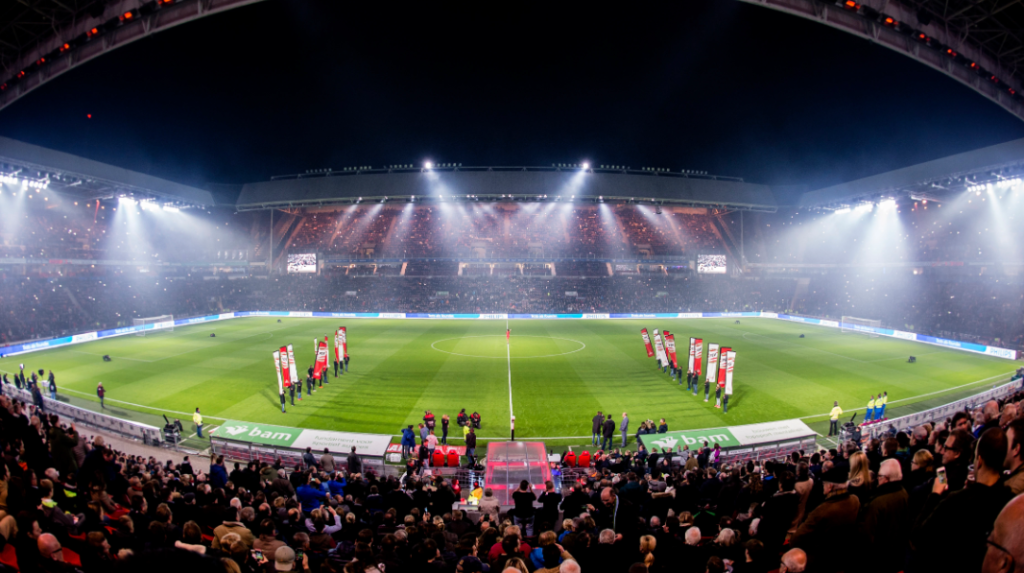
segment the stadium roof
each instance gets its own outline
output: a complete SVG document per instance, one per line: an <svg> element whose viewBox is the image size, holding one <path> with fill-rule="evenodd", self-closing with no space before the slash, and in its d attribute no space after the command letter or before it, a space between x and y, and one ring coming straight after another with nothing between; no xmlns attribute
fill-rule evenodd
<svg viewBox="0 0 1024 573"><path fill-rule="evenodd" d="M186 22L259 1L255 0L10 0L0 3L0 110L48 81L73 68L129 43Z"/></svg>
<svg viewBox="0 0 1024 573"><path fill-rule="evenodd" d="M862 200L869 200L884 195L910 194L927 198L940 198L945 194L960 191L970 185L1016 176L1016 172L1024 165L1024 138L955 155L907 167L806 193L800 198L799 207L833 207Z"/></svg>
<svg viewBox="0 0 1024 573"><path fill-rule="evenodd" d="M311 206L350 203L360 200L404 199L413 198L431 200L476 198L485 200L514 199L522 200L561 199L652 202L660 204L685 205L774 212L778 207L769 186L748 183L732 178L697 177L671 173L628 171L511 167L469 167L446 169L417 169L335 172L313 176L245 184L241 192L236 207L241 210Z"/></svg>
<svg viewBox="0 0 1024 573"><path fill-rule="evenodd" d="M17 176L21 179L48 184L49 188L87 200L112 198L121 195L129 195L139 198L150 198L196 206L212 206L215 200L210 192L62 152L48 149L0 136L0 174Z"/></svg>

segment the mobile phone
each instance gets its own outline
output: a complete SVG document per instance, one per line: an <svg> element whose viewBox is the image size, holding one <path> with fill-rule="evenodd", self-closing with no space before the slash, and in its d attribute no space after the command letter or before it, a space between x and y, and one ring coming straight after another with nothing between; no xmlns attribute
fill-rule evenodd
<svg viewBox="0 0 1024 573"><path fill-rule="evenodd" d="M304 552L301 550L296 550L295 553L295 558L297 562L301 562L303 558Z"/></svg>
<svg viewBox="0 0 1024 573"><path fill-rule="evenodd" d="M255 550L255 549L251 551L252 557L257 561L262 561L264 557L263 558L263 554L261 550Z"/></svg>
<svg viewBox="0 0 1024 573"><path fill-rule="evenodd" d="M945 468L941 467L936 470L936 478L942 485L947 485L947 479L946 472Z"/></svg>

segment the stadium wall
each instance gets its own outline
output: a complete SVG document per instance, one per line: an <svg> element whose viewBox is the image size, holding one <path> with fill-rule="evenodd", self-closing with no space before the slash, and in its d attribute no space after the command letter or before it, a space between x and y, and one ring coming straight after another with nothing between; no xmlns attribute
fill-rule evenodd
<svg viewBox="0 0 1024 573"><path fill-rule="evenodd" d="M290 311L243 311L222 314L188 318L165 322L130 326L78 334L70 336L0 347L0 357L22 354L107 338L154 330L246 317L313 318L362 319L370 318L391 319L478 320L560 319L579 320L604 319L688 319L711 318L768 318L832 328L844 328L871 334L918 342L1011 360L1019 359L1019 351L936 337L905 331L850 324L843 324L839 321L760 311L748 312L647 313L514 314L510 313L478 314L306 312Z"/></svg>

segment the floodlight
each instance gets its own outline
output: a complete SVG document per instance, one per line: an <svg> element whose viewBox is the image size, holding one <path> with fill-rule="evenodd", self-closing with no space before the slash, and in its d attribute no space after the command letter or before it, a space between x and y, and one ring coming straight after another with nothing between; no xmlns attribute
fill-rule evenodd
<svg viewBox="0 0 1024 573"><path fill-rule="evenodd" d="M890 198L879 202L877 206L881 209L887 209L896 208L897 204L895 199Z"/></svg>
<svg viewBox="0 0 1024 573"><path fill-rule="evenodd" d="M582 165L582 169L585 170L589 169L590 167L589 163L587 162L583 162Z"/></svg>
<svg viewBox="0 0 1024 573"><path fill-rule="evenodd" d="M424 168L428 170L432 169L433 165L431 161L426 161L424 164Z"/></svg>
<svg viewBox="0 0 1024 573"><path fill-rule="evenodd" d="M843 214L851 212L851 208L847 207L842 207L844 208L837 209L833 212L836 214Z"/></svg>

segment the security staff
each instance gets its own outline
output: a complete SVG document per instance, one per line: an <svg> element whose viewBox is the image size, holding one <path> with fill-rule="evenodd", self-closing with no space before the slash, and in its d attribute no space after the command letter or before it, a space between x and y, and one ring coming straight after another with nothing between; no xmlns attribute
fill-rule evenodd
<svg viewBox="0 0 1024 573"><path fill-rule="evenodd" d="M876 402L876 409L877 413L876 418L880 420L883 419L887 403L887 392L883 392L883 393L879 399L881 400L881 404L879 407L877 399Z"/></svg>
<svg viewBox="0 0 1024 573"><path fill-rule="evenodd" d="M343 359L344 361L344 371L348 373L349 367L349 359L350 361L349 355L346 354Z"/></svg>
<svg viewBox="0 0 1024 573"><path fill-rule="evenodd" d="M873 394L867 405L865 416L865 421L869 422L873 421L876 403L875 397Z"/></svg>
<svg viewBox="0 0 1024 573"><path fill-rule="evenodd" d="M336 358L333 362L334 373L334 377L337 378L339 374L338 375L339 369L339 362Z"/></svg>
<svg viewBox="0 0 1024 573"><path fill-rule="evenodd" d="M203 437L202 433L202 429L203 419L200 412L200 409L197 407L193 416L193 421L197 427L197 435L200 439Z"/></svg>
<svg viewBox="0 0 1024 573"><path fill-rule="evenodd" d="M830 437L839 433L838 426L838 422L839 418L843 413L842 409L838 406L838 402L836 400L832 409L830 413L830 427L828 436Z"/></svg>
<svg viewBox="0 0 1024 573"><path fill-rule="evenodd" d="M280 394L281 409L282 413L286 413L285 406L285 395L283 391L281 391Z"/></svg>
<svg viewBox="0 0 1024 573"><path fill-rule="evenodd" d="M292 406L296 405L295 404L295 385L290 383L289 388L289 392ZM301 385L300 387L300 393L301 391ZM300 398L301 400L301 396L300 394Z"/></svg>

